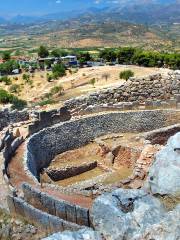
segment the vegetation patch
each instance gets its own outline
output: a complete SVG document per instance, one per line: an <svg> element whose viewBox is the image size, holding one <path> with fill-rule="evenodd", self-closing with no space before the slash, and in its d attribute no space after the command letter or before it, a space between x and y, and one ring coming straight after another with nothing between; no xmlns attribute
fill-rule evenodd
<svg viewBox="0 0 180 240"><path fill-rule="evenodd" d="M8 104L8 103L12 104L12 108L15 109L21 110L25 108L27 106L27 102L18 98L12 94L10 94L5 90L0 88L0 103L3 104Z"/></svg>

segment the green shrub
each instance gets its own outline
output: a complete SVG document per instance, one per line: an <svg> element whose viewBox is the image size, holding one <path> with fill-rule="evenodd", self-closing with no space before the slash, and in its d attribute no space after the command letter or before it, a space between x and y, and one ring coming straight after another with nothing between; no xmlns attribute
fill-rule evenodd
<svg viewBox="0 0 180 240"><path fill-rule="evenodd" d="M14 69L19 69L20 67L17 61L12 60L8 60L10 61L6 61L5 63L0 64L0 73L6 75L11 74Z"/></svg>
<svg viewBox="0 0 180 240"><path fill-rule="evenodd" d="M58 72L54 72L52 75L52 79L53 79L57 80L59 77L59 73Z"/></svg>
<svg viewBox="0 0 180 240"><path fill-rule="evenodd" d="M2 59L5 61L6 61L10 60L11 56L11 53L8 51L4 51L2 55Z"/></svg>
<svg viewBox="0 0 180 240"><path fill-rule="evenodd" d="M40 46L38 50L38 56L42 58L45 58L49 56L49 52L47 48L44 46Z"/></svg>
<svg viewBox="0 0 180 240"><path fill-rule="evenodd" d="M46 77L48 82L52 82L50 81L54 78L53 77L51 74L47 73Z"/></svg>
<svg viewBox="0 0 180 240"><path fill-rule="evenodd" d="M60 85L61 86L56 86L51 89L50 93L53 95L57 94L58 92L61 96L63 89L64 88Z"/></svg>
<svg viewBox="0 0 180 240"><path fill-rule="evenodd" d="M94 86L96 81L96 80L97 79L93 78L88 82Z"/></svg>
<svg viewBox="0 0 180 240"><path fill-rule="evenodd" d="M30 79L30 75L28 74L23 74L22 78L23 78L24 81L32 87L33 83L33 80Z"/></svg>
<svg viewBox="0 0 180 240"><path fill-rule="evenodd" d="M0 78L0 82L4 82L6 85L10 85L12 82L10 78L6 76L4 76Z"/></svg>
<svg viewBox="0 0 180 240"><path fill-rule="evenodd" d="M12 84L14 85L10 86L9 91L12 93L19 93L20 91L20 85L16 84Z"/></svg>
<svg viewBox="0 0 180 240"><path fill-rule="evenodd" d="M13 109L21 110L25 108L26 106L27 108L27 102L23 100L16 98L18 97L13 97L12 102L10 103L14 104L12 106Z"/></svg>
<svg viewBox="0 0 180 240"><path fill-rule="evenodd" d="M134 72L130 70L125 70L121 72L120 73L120 79L123 79L127 81L129 78L134 76Z"/></svg>
<svg viewBox="0 0 180 240"><path fill-rule="evenodd" d="M6 90L2 89L0 89L0 103L1 103L5 104L10 103L12 104L12 108L15 109L21 110L27 106L27 102L23 100L19 99L15 96L13 94L9 94Z"/></svg>
<svg viewBox="0 0 180 240"><path fill-rule="evenodd" d="M9 98L10 100L8 92L6 90L2 89L0 89L0 103L6 104L9 103Z"/></svg>
<svg viewBox="0 0 180 240"><path fill-rule="evenodd" d="M52 99L46 99L48 100L44 100L38 103L37 105L42 106L48 105L49 104L53 104L57 102Z"/></svg>
<svg viewBox="0 0 180 240"><path fill-rule="evenodd" d="M66 71L64 65L60 64L55 64L57 65L54 65L52 69L53 75L53 76L58 77L62 77L66 75Z"/></svg>

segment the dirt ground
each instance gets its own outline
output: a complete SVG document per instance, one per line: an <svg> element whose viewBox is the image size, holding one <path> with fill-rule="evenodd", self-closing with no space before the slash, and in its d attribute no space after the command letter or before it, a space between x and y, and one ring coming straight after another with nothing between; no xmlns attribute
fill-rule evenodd
<svg viewBox="0 0 180 240"><path fill-rule="evenodd" d="M102 67L82 68L77 71L74 69L72 69L72 74L67 71L67 75L51 82L48 82L46 77L47 73L46 71L41 71L33 73L35 74L30 74L32 82L31 86L22 79L22 74L14 76L11 76L12 84L16 84L20 86L20 90L17 95L20 98L25 100L29 102L39 102L41 97L45 94L50 92L53 87L61 85L64 89L64 94L60 96L56 96L55 99L59 103L70 98L86 94L87 93L93 92L100 89L113 86L124 82L124 80L119 79L119 73L126 69L130 69L134 72L136 77L140 77L160 72L160 73L164 73L168 71L167 69L149 68L133 66L100 66ZM10 91L10 86L6 86L2 83L0 83L0 87ZM95 77L95 82L94 87L89 81ZM108 77L105 78L106 73Z"/></svg>
<svg viewBox="0 0 180 240"><path fill-rule="evenodd" d="M100 164L106 165L105 157L102 156L100 152L100 148L97 142L93 142L86 145L77 149L68 151L64 153L57 155L51 163L50 168L54 169L65 168L71 166L78 166L84 163L92 162L96 160ZM135 140L137 133L120 133L118 134L109 134L99 138L95 141L102 141L106 143L111 149L122 144L126 146L131 141L130 147L140 147L141 143ZM123 160L118 158L116 161L120 161L122 162L118 165L110 167L109 165L109 171L113 170L111 174L104 179L103 184L112 184L124 179L131 175L133 170L133 164L124 158ZM105 173L106 172L99 167L97 168L67 179L59 181L55 183L61 186L68 186L80 182L94 178Z"/></svg>

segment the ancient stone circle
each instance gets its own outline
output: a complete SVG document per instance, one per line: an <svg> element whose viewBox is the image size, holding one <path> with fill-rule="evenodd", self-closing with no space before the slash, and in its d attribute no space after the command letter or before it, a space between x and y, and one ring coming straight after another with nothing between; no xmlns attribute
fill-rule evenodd
<svg viewBox="0 0 180 240"><path fill-rule="evenodd" d="M178 71L170 73L167 77L156 75L141 79L132 78L123 85L86 96L67 101L62 108L46 112L30 111L25 109L21 112L4 109L0 111L0 156L4 185L0 186L4 193L1 200L3 209L7 207L4 200L6 198L9 211L14 217L18 216L39 227L46 232L46 236L54 234L46 239L113 239L149 239L178 239L180 235L180 183L180 75ZM89 144L94 144L98 149L101 159L93 159L89 162L83 161L76 165L71 164L64 167L51 167L57 156L64 156L65 153L82 149ZM101 169L102 174L79 181L66 186L61 185L61 181L68 180L97 169ZM112 178L113 174L119 174L126 165L132 168L131 174L120 180L113 178L108 184L107 179ZM92 146L92 152L96 150Z"/></svg>

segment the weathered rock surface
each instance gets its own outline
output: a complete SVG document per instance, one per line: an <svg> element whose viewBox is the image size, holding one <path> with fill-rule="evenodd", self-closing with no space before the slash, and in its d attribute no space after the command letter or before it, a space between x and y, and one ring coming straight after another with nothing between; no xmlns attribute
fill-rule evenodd
<svg viewBox="0 0 180 240"><path fill-rule="evenodd" d="M176 240L180 239L180 205L178 205L174 210L174 211L169 212L163 220L158 223L151 226L146 229L144 233L138 236L138 235L133 238L133 240L153 240L151 239L160 240Z"/></svg>
<svg viewBox="0 0 180 240"><path fill-rule="evenodd" d="M170 195L178 197L180 197L180 132L175 135L169 139L167 145L159 152L156 155L155 161L151 167L149 171L149 173L147 181L146 186L153 194Z"/></svg>
<svg viewBox="0 0 180 240"><path fill-rule="evenodd" d="M130 240L137 234L143 233L148 227L161 221L165 214L165 210L159 200L153 197L142 190L127 190L119 189L109 194L105 194L96 199L92 208L92 219L95 229L102 233L106 240L123 240L125 239Z"/></svg>
<svg viewBox="0 0 180 240"><path fill-rule="evenodd" d="M44 238L44 240L102 240L101 235L99 233L92 230L83 229L77 232L74 232L66 231L62 233L58 233L54 234L53 235L48 237L49 238Z"/></svg>

